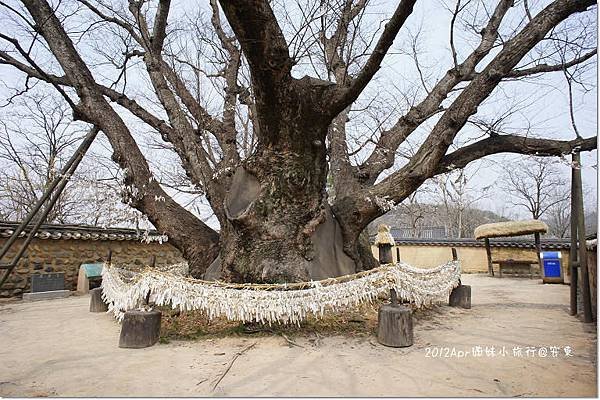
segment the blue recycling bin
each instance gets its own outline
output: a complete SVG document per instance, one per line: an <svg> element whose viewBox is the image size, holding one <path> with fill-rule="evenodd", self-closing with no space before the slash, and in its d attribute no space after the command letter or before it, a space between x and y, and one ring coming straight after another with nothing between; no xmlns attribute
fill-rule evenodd
<svg viewBox="0 0 600 400"><path fill-rule="evenodd" d="M542 262L543 278L543 283L562 283L564 282L562 274L561 261L562 256L561 252L540 252L540 258Z"/></svg>

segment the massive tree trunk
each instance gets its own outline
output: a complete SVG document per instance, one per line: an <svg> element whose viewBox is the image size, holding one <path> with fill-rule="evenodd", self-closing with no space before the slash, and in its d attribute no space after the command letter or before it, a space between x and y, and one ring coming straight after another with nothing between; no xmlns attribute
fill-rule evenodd
<svg viewBox="0 0 600 400"><path fill-rule="evenodd" d="M327 165L325 141L325 128L299 113L299 117L281 121L282 131L270 138L293 137L297 139L282 141L278 140L260 144L257 152L242 163L236 170L224 204L226 223L221 230L221 256L207 271L206 277L238 282L286 282L303 281L355 273L355 263L343 250L342 231L328 204L326 191Z"/></svg>

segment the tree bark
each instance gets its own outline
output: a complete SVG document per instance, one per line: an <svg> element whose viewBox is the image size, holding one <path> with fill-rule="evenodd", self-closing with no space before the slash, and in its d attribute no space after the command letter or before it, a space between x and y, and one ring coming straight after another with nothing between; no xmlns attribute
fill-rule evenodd
<svg viewBox="0 0 600 400"><path fill-rule="evenodd" d="M221 231L221 262L210 267L207 277L237 282L291 282L317 279L354 273L356 269L354 261L344 253L342 231L327 202L325 187L327 172L324 143L316 139L305 143L306 151L296 151L268 148L247 160L235 171L230 190L224 202L224 210L227 220Z"/></svg>
<svg viewBox="0 0 600 400"><path fill-rule="evenodd" d="M413 329L412 310L407 306L403 305L385 304L380 307L378 315L378 333L377 337L380 344L391 347L408 347L413 345Z"/></svg>

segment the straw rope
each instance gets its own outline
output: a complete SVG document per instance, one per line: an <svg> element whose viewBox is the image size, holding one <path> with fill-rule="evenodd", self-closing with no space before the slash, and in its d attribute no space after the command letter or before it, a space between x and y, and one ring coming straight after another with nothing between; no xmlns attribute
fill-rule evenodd
<svg viewBox="0 0 600 400"><path fill-rule="evenodd" d="M168 267L170 272L162 271L148 267L138 271L126 270L105 263L103 270L103 297L116 317L121 321L124 311L142 308L146 297L150 292L150 301L161 306L167 305L182 310L200 310L212 318L225 316L228 320L265 322L298 323L308 315L321 316L327 311L335 311L367 301L371 301L380 294L395 289L399 297L421 307L440 301L447 301L449 294L454 287L458 286L460 277L460 265L458 261L452 261L431 269L414 268L404 263L388 264L372 270L344 276L317 281L283 284L242 284L200 280L186 277L177 272L185 269L178 265Z"/></svg>

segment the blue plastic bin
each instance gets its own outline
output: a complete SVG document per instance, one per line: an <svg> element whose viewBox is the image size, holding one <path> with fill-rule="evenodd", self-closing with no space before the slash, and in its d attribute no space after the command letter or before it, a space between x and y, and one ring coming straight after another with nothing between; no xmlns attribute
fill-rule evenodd
<svg viewBox="0 0 600 400"><path fill-rule="evenodd" d="M562 254L559 252L541 252L540 257L542 262L543 270L543 276L545 282L555 282L559 281L562 282L561 262Z"/></svg>

